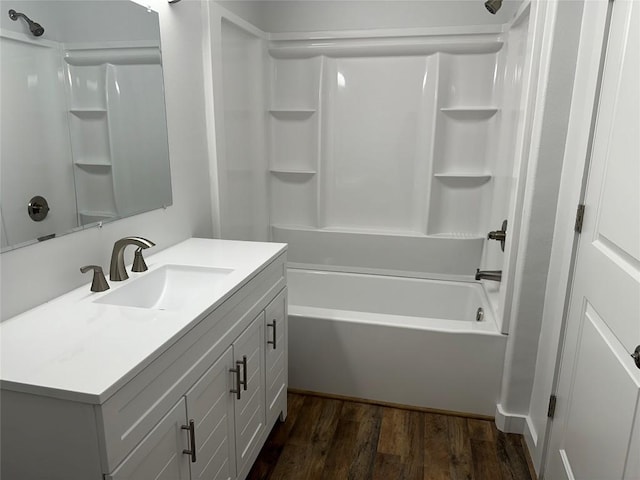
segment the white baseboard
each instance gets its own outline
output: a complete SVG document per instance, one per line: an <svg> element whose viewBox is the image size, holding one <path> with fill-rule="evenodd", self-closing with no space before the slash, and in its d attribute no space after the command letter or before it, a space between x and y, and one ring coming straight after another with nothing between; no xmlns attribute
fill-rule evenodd
<svg viewBox="0 0 640 480"><path fill-rule="evenodd" d="M525 415L521 415L509 413L504 410L501 404L497 404L495 414L495 422L498 429L503 432L508 433L524 434L527 421L527 417Z"/></svg>

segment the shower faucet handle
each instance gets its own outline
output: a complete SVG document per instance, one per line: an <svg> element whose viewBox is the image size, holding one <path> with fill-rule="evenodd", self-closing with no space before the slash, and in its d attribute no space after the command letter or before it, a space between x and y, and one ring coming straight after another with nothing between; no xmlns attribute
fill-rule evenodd
<svg viewBox="0 0 640 480"><path fill-rule="evenodd" d="M491 231L489 232L487 238L493 240L500 241L501 249L504 253L506 237L507 224L507 220L502 221L501 230Z"/></svg>

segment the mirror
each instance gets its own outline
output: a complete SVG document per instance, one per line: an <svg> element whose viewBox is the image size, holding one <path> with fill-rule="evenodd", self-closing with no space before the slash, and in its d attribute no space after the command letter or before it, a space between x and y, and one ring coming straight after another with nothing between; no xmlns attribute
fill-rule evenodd
<svg viewBox="0 0 640 480"><path fill-rule="evenodd" d="M120 218L171 205L172 201L158 14L128 0L77 1L14 0L3 2L0 14L0 195L1 247L5 251Z"/></svg>

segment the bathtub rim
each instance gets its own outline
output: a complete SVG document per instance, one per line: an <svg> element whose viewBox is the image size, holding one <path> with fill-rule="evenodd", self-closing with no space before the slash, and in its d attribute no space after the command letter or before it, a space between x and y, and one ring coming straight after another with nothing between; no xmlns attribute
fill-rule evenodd
<svg viewBox="0 0 640 480"><path fill-rule="evenodd" d="M372 324L389 327L400 328L408 328L454 334L469 333L476 335L488 335L502 337L507 337L499 331L493 306L490 301L484 284L475 280L470 276L447 276L448 278L436 278L427 274L417 277L409 272L398 274L394 271L371 269L357 269L341 267L321 268L326 266L287 263L287 270L297 270L313 272L329 272L341 274L366 275L372 275L393 278L401 278L448 283L461 283L472 284L481 297L482 307L485 311L485 318L481 321L444 319L440 318L385 314L355 310L346 310L298 305L290 302L288 308L289 316L311 318L321 320L347 322L357 324Z"/></svg>

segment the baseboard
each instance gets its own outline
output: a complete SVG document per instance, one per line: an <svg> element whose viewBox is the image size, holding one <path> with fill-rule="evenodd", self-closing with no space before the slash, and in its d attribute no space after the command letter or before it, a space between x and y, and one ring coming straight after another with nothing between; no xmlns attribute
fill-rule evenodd
<svg viewBox="0 0 640 480"><path fill-rule="evenodd" d="M501 431L507 433L511 433L524 434L527 417L524 415L512 414L505 411L500 403L496 405L495 421L497 428Z"/></svg>
<svg viewBox="0 0 640 480"><path fill-rule="evenodd" d="M294 388L288 388L288 392L294 394L299 394L339 400L376 405L392 408L438 414L483 420L494 421L494 417L472 413L431 408L427 407L422 407L364 398L327 393Z"/></svg>

